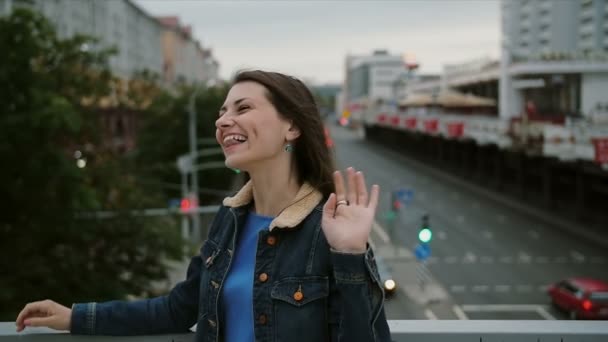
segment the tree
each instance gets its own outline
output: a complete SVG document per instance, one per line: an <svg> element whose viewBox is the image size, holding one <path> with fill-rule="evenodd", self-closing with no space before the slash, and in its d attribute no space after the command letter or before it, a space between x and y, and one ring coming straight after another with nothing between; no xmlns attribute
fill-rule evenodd
<svg viewBox="0 0 608 342"><path fill-rule="evenodd" d="M51 298L65 304L81 301L119 299L129 294L141 295L149 291L151 282L166 277L165 258L180 258L182 244L177 227L172 226L171 218L155 219L133 216L128 210L146 207L163 195L147 192L135 181L133 165L105 148L100 142L100 121L95 107L96 99L109 96L112 76L106 67L111 50L92 51L88 47L97 44L93 38L77 35L69 39L59 39L48 21L38 13L16 8L10 16L0 18L0 97L0 154L4 164L0 169L2 208L0 219L0 320L12 320L27 301ZM119 215L110 219L92 219L83 214L109 209ZM78 168L73 155L77 149L87 160L85 168Z"/></svg>
<svg viewBox="0 0 608 342"><path fill-rule="evenodd" d="M188 124L188 103L194 87L181 87L173 94L165 91L156 97L141 119L141 128L138 134L136 161L138 173L138 179L150 188L163 189L164 202L158 205L165 205L169 199L181 197L180 187L181 177L176 166L176 158L180 155L189 153ZM197 91L196 104L198 138L208 138L215 139L215 121L220 108L226 96L228 89L226 85L221 85ZM234 180L234 172L227 168L223 169L201 171L199 185L203 189L211 189L217 191L201 191L200 204L218 204L223 197L222 192L228 193ZM223 161L223 154L205 157L203 161ZM215 144L208 146L202 146L199 148L219 147Z"/></svg>

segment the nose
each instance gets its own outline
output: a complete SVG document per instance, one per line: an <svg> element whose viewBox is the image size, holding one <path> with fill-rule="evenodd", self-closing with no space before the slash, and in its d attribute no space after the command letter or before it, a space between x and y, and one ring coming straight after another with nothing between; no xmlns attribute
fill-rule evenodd
<svg viewBox="0 0 608 342"><path fill-rule="evenodd" d="M229 115L224 114L217 119L215 123L217 129L225 128L229 128L233 126L235 124L234 123L233 119L228 116Z"/></svg>

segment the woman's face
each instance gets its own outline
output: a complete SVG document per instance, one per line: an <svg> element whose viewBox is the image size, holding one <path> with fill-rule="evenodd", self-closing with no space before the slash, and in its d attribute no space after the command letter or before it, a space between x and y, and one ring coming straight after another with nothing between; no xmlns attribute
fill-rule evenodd
<svg viewBox="0 0 608 342"><path fill-rule="evenodd" d="M255 82L248 81L235 84L230 90L224 103L219 112L219 117L216 121L216 139L221 146L226 158L226 163L228 167L249 171L254 166L264 161L271 160L284 153L283 149L286 142L295 139L294 130L290 130L290 123L279 115L276 109L267 98L265 87Z"/></svg>

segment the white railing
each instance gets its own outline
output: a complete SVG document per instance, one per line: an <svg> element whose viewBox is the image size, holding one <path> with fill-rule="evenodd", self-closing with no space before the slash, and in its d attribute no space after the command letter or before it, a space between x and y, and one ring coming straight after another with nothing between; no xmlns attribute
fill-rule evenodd
<svg viewBox="0 0 608 342"><path fill-rule="evenodd" d="M608 321L553 321L531 320L526 321L472 320L390 320L389 324L392 334L393 341L398 342L495 342L572 342L576 341L597 342L608 342ZM147 336L122 337L108 336L88 336L72 335L41 328L29 328L21 333L15 333L15 326L13 322L2 322L0 326L0 342L18 341L22 342L35 341L56 342L60 341L133 342L137 341L156 342L180 342L193 341L193 334L182 334Z"/></svg>

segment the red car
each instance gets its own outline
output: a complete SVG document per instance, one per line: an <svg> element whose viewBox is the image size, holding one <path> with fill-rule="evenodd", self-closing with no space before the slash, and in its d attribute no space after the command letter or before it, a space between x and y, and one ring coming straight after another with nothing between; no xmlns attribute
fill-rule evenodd
<svg viewBox="0 0 608 342"><path fill-rule="evenodd" d="M551 298L553 304L559 308L568 312L571 319L608 319L608 283L600 280L587 278L571 278L559 282L549 287L548 294Z"/></svg>

